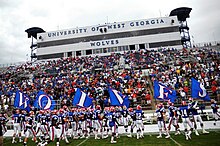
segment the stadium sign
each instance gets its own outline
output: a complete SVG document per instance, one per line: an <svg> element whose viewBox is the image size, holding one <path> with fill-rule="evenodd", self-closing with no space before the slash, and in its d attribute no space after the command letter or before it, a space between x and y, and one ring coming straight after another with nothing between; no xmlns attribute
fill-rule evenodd
<svg viewBox="0 0 220 146"><path fill-rule="evenodd" d="M117 40L110 40L100 41L92 42L90 43L91 47L96 47L103 46L112 45L119 44L119 40L115 39Z"/></svg>
<svg viewBox="0 0 220 146"><path fill-rule="evenodd" d="M102 27L106 29L106 33L108 29L109 30L120 30L122 31L126 29L136 28L141 27L154 25L159 24L164 24L165 22L166 21L162 18L160 18L156 19L143 20L135 21L131 21L118 23L114 23L102 25L87 27L78 28L67 30L61 30L53 32L48 32L47 35L48 38L52 38L66 36L81 34L89 33L91 32L93 33L100 32L100 28L102 28Z"/></svg>

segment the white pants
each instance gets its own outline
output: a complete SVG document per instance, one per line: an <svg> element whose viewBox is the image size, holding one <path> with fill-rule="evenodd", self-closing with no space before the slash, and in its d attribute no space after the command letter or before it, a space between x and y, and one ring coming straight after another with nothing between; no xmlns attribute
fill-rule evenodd
<svg viewBox="0 0 220 146"><path fill-rule="evenodd" d="M128 120L129 122L128 117L123 117L123 124L124 126L128 126Z"/></svg>
<svg viewBox="0 0 220 146"><path fill-rule="evenodd" d="M31 136L29 135L34 135L32 136L36 137L36 134L34 130L32 129L34 128L27 128L27 130L25 132L25 137L28 138Z"/></svg>
<svg viewBox="0 0 220 146"><path fill-rule="evenodd" d="M93 120L92 122L93 128L97 130L102 128L102 125L101 121L97 120Z"/></svg>
<svg viewBox="0 0 220 146"><path fill-rule="evenodd" d="M182 118L183 125L185 129L187 129L187 125L189 125L190 128L193 128L193 125L189 118Z"/></svg>
<svg viewBox="0 0 220 146"><path fill-rule="evenodd" d="M56 136L56 138L60 138L61 132L59 131L61 130L55 127L56 126L51 126L50 129L50 138L53 142Z"/></svg>
<svg viewBox="0 0 220 146"><path fill-rule="evenodd" d="M162 128L166 129L165 122L163 121L158 120L157 122L159 130L160 129L164 129Z"/></svg>
<svg viewBox="0 0 220 146"><path fill-rule="evenodd" d="M21 133L21 127L20 123L14 123L14 133Z"/></svg>
<svg viewBox="0 0 220 146"><path fill-rule="evenodd" d="M141 120L136 120L136 126L137 130L140 129L144 128L143 127L143 121Z"/></svg>
<svg viewBox="0 0 220 146"><path fill-rule="evenodd" d="M213 116L215 120L218 120L220 118L220 114L217 112L218 113L213 113Z"/></svg>
<svg viewBox="0 0 220 146"><path fill-rule="evenodd" d="M196 122L200 122L201 125L203 123L202 119L200 115L193 115L193 117L195 121Z"/></svg>
<svg viewBox="0 0 220 146"><path fill-rule="evenodd" d="M48 126L46 125L42 125L41 124L40 129L43 134L48 134Z"/></svg>

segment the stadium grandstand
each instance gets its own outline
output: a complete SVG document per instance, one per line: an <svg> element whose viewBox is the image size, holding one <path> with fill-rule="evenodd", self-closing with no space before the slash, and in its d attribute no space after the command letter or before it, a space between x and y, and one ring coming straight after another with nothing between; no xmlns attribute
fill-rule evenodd
<svg viewBox="0 0 220 146"><path fill-rule="evenodd" d="M61 100L61 103L71 106L73 96L74 88L79 87L83 89L87 93L98 103L107 96L106 92L108 84L125 94L129 95L131 101L131 105L141 104L145 109L154 109L156 99L153 98L153 80L157 79L173 89L177 90L177 102L180 103L181 98L187 98L191 95L190 90L190 78L193 77L205 83L205 86L211 97L219 101L220 96L219 77L219 71L220 67L219 62L219 51L208 47L203 48L182 49L162 48L157 50L135 51L128 51L123 54L117 53L113 53L108 56L98 56L72 57L68 57L55 60L38 61L34 63L26 63L21 65L8 67L6 70L1 71L0 77L1 79L1 108L9 109L13 109L16 88L21 90L31 97L31 103L33 103L37 93L37 91L43 89L48 94L52 96L57 100ZM101 90L103 94L100 97L99 93Z"/></svg>

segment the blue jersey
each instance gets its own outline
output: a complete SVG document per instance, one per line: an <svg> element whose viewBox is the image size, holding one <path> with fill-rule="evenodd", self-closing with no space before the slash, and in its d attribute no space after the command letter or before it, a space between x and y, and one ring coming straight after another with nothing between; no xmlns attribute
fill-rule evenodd
<svg viewBox="0 0 220 146"><path fill-rule="evenodd" d="M101 113L101 111L99 110L95 110L93 113L92 119L94 120L98 120Z"/></svg>
<svg viewBox="0 0 220 146"><path fill-rule="evenodd" d="M136 120L142 120L144 114L142 110L136 110L135 113Z"/></svg>
<svg viewBox="0 0 220 146"><path fill-rule="evenodd" d="M188 118L189 116L189 111L190 113L189 108L188 106L181 106L179 109L181 113L183 119L184 118Z"/></svg>
<svg viewBox="0 0 220 146"><path fill-rule="evenodd" d="M51 118L51 114L49 113L44 114L46 115L48 122L49 122Z"/></svg>
<svg viewBox="0 0 220 146"><path fill-rule="evenodd" d="M20 123L21 121L21 114L13 114L12 118L14 119L14 123Z"/></svg>
<svg viewBox="0 0 220 146"><path fill-rule="evenodd" d="M41 125L47 125L48 121L48 117L47 116L43 114L43 115L40 116L40 121Z"/></svg>
<svg viewBox="0 0 220 146"><path fill-rule="evenodd" d="M107 115L107 116L109 123L110 128L111 127L115 126L116 121L116 117L115 112L109 112Z"/></svg>
<svg viewBox="0 0 220 146"><path fill-rule="evenodd" d="M114 113L116 114L116 118L120 118L122 114L122 111L118 110Z"/></svg>
<svg viewBox="0 0 220 146"><path fill-rule="evenodd" d="M56 115L52 115L51 120L51 124L52 126L56 126L56 128L59 124L59 117Z"/></svg>
<svg viewBox="0 0 220 146"><path fill-rule="evenodd" d="M194 115L198 115L198 110L197 112L198 107L197 106L197 102L193 102L189 104L191 114Z"/></svg>
<svg viewBox="0 0 220 146"><path fill-rule="evenodd" d="M76 113L74 112L70 112L69 111L68 116L70 122L74 122L75 120Z"/></svg>
<svg viewBox="0 0 220 146"><path fill-rule="evenodd" d="M217 113L218 112L218 108L219 108L217 104L216 103L212 103L211 106L211 107L213 111L213 113Z"/></svg>
<svg viewBox="0 0 220 146"><path fill-rule="evenodd" d="M163 121L164 120L163 115L164 112L165 114L165 110L162 106L162 108L160 108L156 110L157 118L158 121Z"/></svg>
<svg viewBox="0 0 220 146"><path fill-rule="evenodd" d="M0 116L0 122L3 126L4 125L8 122L8 119L4 116Z"/></svg>
<svg viewBox="0 0 220 146"><path fill-rule="evenodd" d="M21 122L25 122L25 120L26 114L21 114Z"/></svg>
<svg viewBox="0 0 220 146"><path fill-rule="evenodd" d="M128 111L127 110L123 110L122 112L122 116L125 117L129 116L128 115Z"/></svg>
<svg viewBox="0 0 220 146"><path fill-rule="evenodd" d="M59 119L59 123L61 124L65 124L65 120L66 116L65 114L60 114L58 115Z"/></svg>
<svg viewBox="0 0 220 146"><path fill-rule="evenodd" d="M176 109L174 106L170 106L168 107L169 117L174 117L174 116Z"/></svg>
<svg viewBox="0 0 220 146"><path fill-rule="evenodd" d="M88 119L92 120L93 118L93 113L94 112L90 111L88 113Z"/></svg>
<svg viewBox="0 0 220 146"><path fill-rule="evenodd" d="M108 119L108 115L109 111L104 111L104 119Z"/></svg>
<svg viewBox="0 0 220 146"><path fill-rule="evenodd" d="M35 118L35 122L36 120L39 124L40 121L40 118L42 114L38 114Z"/></svg>
<svg viewBox="0 0 220 146"><path fill-rule="evenodd" d="M34 122L32 117L30 116L28 116L26 120L26 126L24 127L28 128L32 128L33 126L33 122Z"/></svg>
<svg viewBox="0 0 220 146"><path fill-rule="evenodd" d="M82 111L78 113L78 117L80 117L79 120L81 121L85 121L87 119L88 115L88 113L84 111Z"/></svg>
<svg viewBox="0 0 220 146"><path fill-rule="evenodd" d="M129 112L129 114L134 122L135 120L136 122L136 116L135 112Z"/></svg>

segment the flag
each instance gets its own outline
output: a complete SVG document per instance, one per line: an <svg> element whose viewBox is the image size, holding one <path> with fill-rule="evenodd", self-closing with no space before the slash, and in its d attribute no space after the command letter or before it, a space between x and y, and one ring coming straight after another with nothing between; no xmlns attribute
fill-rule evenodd
<svg viewBox="0 0 220 146"><path fill-rule="evenodd" d="M14 107L21 109L23 109L29 112L30 110L30 98L26 95L20 91L16 91L16 94L14 102Z"/></svg>
<svg viewBox="0 0 220 146"><path fill-rule="evenodd" d="M52 97L47 95L47 94L40 90L38 93L36 98L34 102L34 107L40 109L46 110L48 109L53 110L56 104Z"/></svg>
<svg viewBox="0 0 220 146"><path fill-rule="evenodd" d="M176 98L177 98L176 93L176 91L169 88L155 80L154 83L154 98L156 99L168 101L168 100L172 102L173 104Z"/></svg>
<svg viewBox="0 0 220 146"><path fill-rule="evenodd" d="M125 96L124 98L123 105L124 105L128 108L130 105L130 101L128 96Z"/></svg>
<svg viewBox="0 0 220 146"><path fill-rule="evenodd" d="M203 83L198 82L196 79L192 78L191 79L191 83L192 81L191 86L191 97L194 98L199 98L206 101L210 101L211 100L205 88L204 87Z"/></svg>
<svg viewBox="0 0 220 146"><path fill-rule="evenodd" d="M110 98L110 104L114 106L119 106L126 105L124 106L129 107L130 103L128 96L121 95L123 94L118 91L114 89L110 88L109 87L108 91Z"/></svg>
<svg viewBox="0 0 220 146"><path fill-rule="evenodd" d="M88 107L92 105L92 98L91 98L85 93L78 88L77 87L75 95L73 99L72 104L77 106L84 107Z"/></svg>

